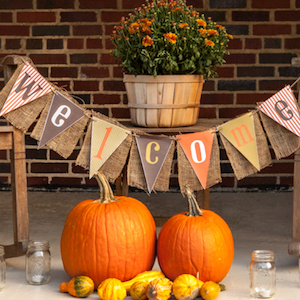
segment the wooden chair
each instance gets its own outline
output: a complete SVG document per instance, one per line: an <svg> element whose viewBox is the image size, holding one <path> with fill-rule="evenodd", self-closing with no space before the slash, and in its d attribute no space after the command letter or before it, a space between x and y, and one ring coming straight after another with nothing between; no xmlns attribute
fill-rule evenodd
<svg viewBox="0 0 300 300"><path fill-rule="evenodd" d="M22 131L12 126L0 126L0 149L5 150L10 150L11 166L11 181L12 197L13 217L14 243L11 245L4 245L5 251L5 257L8 258L22 255L26 253L29 237L28 199L27 192L26 160L25 145L25 136ZM7 82L14 72L18 64L22 62L21 58L17 56L7 56L2 62L5 82Z"/></svg>

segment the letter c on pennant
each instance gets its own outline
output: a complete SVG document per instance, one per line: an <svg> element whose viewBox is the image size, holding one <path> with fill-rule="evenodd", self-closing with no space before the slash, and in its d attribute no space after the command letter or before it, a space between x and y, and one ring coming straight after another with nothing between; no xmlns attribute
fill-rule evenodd
<svg viewBox="0 0 300 300"><path fill-rule="evenodd" d="M65 105L61 105L56 111L53 115L51 119L51 123L52 122L54 126L59 127L60 127L66 122L62 119L68 119L71 113L71 109L67 106ZM59 118L60 115L63 118ZM66 110L64 113L63 110Z"/></svg>
<svg viewBox="0 0 300 300"><path fill-rule="evenodd" d="M152 145L155 145L154 148L155 151L159 151L160 149L160 145L156 142L151 142L147 144L146 151L146 161L150 164L156 164L158 161L158 157L156 156L154 161L151 161L151 149Z"/></svg>
<svg viewBox="0 0 300 300"><path fill-rule="evenodd" d="M206 159L206 152L204 143L200 140L194 140L191 144L191 146L190 146L192 158L195 163L203 163ZM196 144L198 144L200 149L201 159L199 160L197 156L196 148Z"/></svg>

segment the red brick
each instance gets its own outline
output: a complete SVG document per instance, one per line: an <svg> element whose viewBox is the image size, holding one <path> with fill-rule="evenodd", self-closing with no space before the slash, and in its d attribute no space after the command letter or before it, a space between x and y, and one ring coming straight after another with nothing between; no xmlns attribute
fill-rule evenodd
<svg viewBox="0 0 300 300"><path fill-rule="evenodd" d="M105 24L105 33L107 36L111 36L112 32L115 30L115 26L117 25L113 24L114 25Z"/></svg>
<svg viewBox="0 0 300 300"><path fill-rule="evenodd" d="M219 118L231 118L229 119L235 118L240 115L247 113L251 107L240 108L236 107L231 107L233 108L220 108L219 111Z"/></svg>
<svg viewBox="0 0 300 300"><path fill-rule="evenodd" d="M243 47L243 41L241 39L233 38L233 39L229 41L228 48L229 50L236 49L242 49Z"/></svg>
<svg viewBox="0 0 300 300"><path fill-rule="evenodd" d="M72 173L77 174L75 173L87 174L89 173L87 169L86 171L83 167L73 164L72 165Z"/></svg>
<svg viewBox="0 0 300 300"><path fill-rule="evenodd" d="M31 163L31 172L34 173L67 173L68 171L68 163Z"/></svg>
<svg viewBox="0 0 300 300"><path fill-rule="evenodd" d="M28 26L9 25L8 25L0 25L0 36L29 36L30 31L30 27Z"/></svg>
<svg viewBox="0 0 300 300"><path fill-rule="evenodd" d="M81 186L82 179L81 178L65 177L53 177L50 183L51 185L60 186Z"/></svg>
<svg viewBox="0 0 300 300"><path fill-rule="evenodd" d="M1 23L8 23L12 22L12 13L10 12L8 13L4 12L0 12L0 17Z"/></svg>
<svg viewBox="0 0 300 300"><path fill-rule="evenodd" d="M103 48L102 43L102 39L89 39L91 38L87 39L87 43L86 48L89 49L101 49Z"/></svg>
<svg viewBox="0 0 300 300"><path fill-rule="evenodd" d="M203 86L203 91L214 91L215 89L215 81L211 80L206 80Z"/></svg>
<svg viewBox="0 0 300 300"><path fill-rule="evenodd" d="M246 54L240 53L236 54L234 53L227 56L226 60L227 64L253 64L257 61L256 60L255 54L250 54L252 53Z"/></svg>
<svg viewBox="0 0 300 300"><path fill-rule="evenodd" d="M128 108L113 108L111 109L112 113L112 117L122 119L126 119L130 118L130 113Z"/></svg>
<svg viewBox="0 0 300 300"><path fill-rule="evenodd" d="M280 162L275 162L271 165L261 170L261 173L268 174L268 173L271 174L279 173L284 174L293 174L294 170L294 163L292 162L286 162L282 161Z"/></svg>
<svg viewBox="0 0 300 300"><path fill-rule="evenodd" d="M88 0L90 1L84 0L80 0L79 3L79 8L84 9L95 9L112 8L117 8L117 0L104 1L94 0Z"/></svg>
<svg viewBox="0 0 300 300"><path fill-rule="evenodd" d="M59 78L66 77L77 78L78 74L78 68L74 67L52 67L51 70L51 77L61 77Z"/></svg>
<svg viewBox="0 0 300 300"><path fill-rule="evenodd" d="M134 9L140 7L142 7L140 6L146 2L143 0L122 0L122 8L127 9ZM193 4L188 3L191 5Z"/></svg>
<svg viewBox="0 0 300 300"><path fill-rule="evenodd" d="M108 22L113 23L111 22L118 23L121 19L122 17L126 17L127 14L121 11L122 12L110 11L102 11L101 18L102 22Z"/></svg>
<svg viewBox="0 0 300 300"><path fill-rule="evenodd" d="M102 34L102 26L100 25L75 25L77 26L73 26L73 35L76 36L87 36L96 35L98 36Z"/></svg>
<svg viewBox="0 0 300 300"><path fill-rule="evenodd" d="M253 25L253 34L256 35L287 35L291 34L291 25L269 25L263 24L265 25Z"/></svg>
<svg viewBox="0 0 300 300"><path fill-rule="evenodd" d="M216 118L217 116L216 112L216 108L207 108L200 105L199 116L201 118Z"/></svg>
<svg viewBox="0 0 300 300"><path fill-rule="evenodd" d="M105 39L105 49L114 49L115 47L111 42L111 38L107 38L109 39Z"/></svg>
<svg viewBox="0 0 300 300"><path fill-rule="evenodd" d="M70 85L70 81L59 80L55 80L55 84L59 87L64 89L68 91L70 91L71 90Z"/></svg>
<svg viewBox="0 0 300 300"><path fill-rule="evenodd" d="M63 160L65 161L66 159L58 154L58 153L52 150L50 150L50 160ZM75 149L67 159L68 160L76 160L79 154L79 150L77 150Z"/></svg>
<svg viewBox="0 0 300 300"><path fill-rule="evenodd" d="M124 72L124 71L121 66L117 66L119 67L114 67L113 70L113 77L116 78L123 78Z"/></svg>
<svg viewBox="0 0 300 300"><path fill-rule="evenodd" d="M52 65L59 64L65 64L67 63L66 54L33 54L29 56L33 61L36 64L54 64Z"/></svg>
<svg viewBox="0 0 300 300"><path fill-rule="evenodd" d="M297 34L300 34L300 25L297 25L296 30L297 30Z"/></svg>
<svg viewBox="0 0 300 300"><path fill-rule="evenodd" d="M42 186L47 185L49 184L49 180L48 177L35 177L27 176L27 185L30 186Z"/></svg>
<svg viewBox="0 0 300 300"><path fill-rule="evenodd" d="M62 9L70 9L74 8L75 1L73 0L37 0L37 8L40 9L53 9L57 8Z"/></svg>
<svg viewBox="0 0 300 300"><path fill-rule="evenodd" d="M300 38L291 38L289 39L285 39L285 49L295 49L299 50L300 48Z"/></svg>
<svg viewBox="0 0 300 300"><path fill-rule="evenodd" d="M71 11L69 12L61 12L60 14L61 18L61 22L97 22L97 13L95 12L88 11L84 12L80 12L76 11L76 12Z"/></svg>
<svg viewBox="0 0 300 300"><path fill-rule="evenodd" d="M95 53L82 53L78 54L70 54L70 62L73 64L93 64L98 62L98 55Z"/></svg>
<svg viewBox="0 0 300 300"><path fill-rule="evenodd" d="M86 185L90 186L94 186L98 187L97 181L94 177L90 179L87 177L85 179L84 177L85 183Z"/></svg>
<svg viewBox="0 0 300 300"><path fill-rule="evenodd" d="M5 9L9 10L16 9L32 9L33 7L32 0L11 0L9 1L0 1L0 9Z"/></svg>
<svg viewBox="0 0 300 300"><path fill-rule="evenodd" d="M256 92L254 93L241 93L236 95L236 104L256 104L260 102L262 102L266 100L274 94L270 93L260 93Z"/></svg>
<svg viewBox="0 0 300 300"><path fill-rule="evenodd" d="M76 91L99 91L99 82L97 81L74 81L74 85L73 90Z"/></svg>
<svg viewBox="0 0 300 300"><path fill-rule="evenodd" d="M105 67L82 67L81 70L81 77L97 77L95 78L108 77L109 75L109 69Z"/></svg>
<svg viewBox="0 0 300 300"><path fill-rule="evenodd" d="M275 176L269 177L262 177L256 176L258 177L247 177L243 179L238 181L238 187L248 187L248 188L252 186L253 187L263 188L274 187L276 184L277 179Z"/></svg>
<svg viewBox="0 0 300 300"><path fill-rule="evenodd" d="M278 91L286 85L290 83L289 81L285 80L262 80L260 81L259 82L259 90L269 90Z"/></svg>
<svg viewBox="0 0 300 300"><path fill-rule="evenodd" d="M108 104L121 104L120 95L116 94L94 94L93 97L93 104L101 105Z"/></svg>
<svg viewBox="0 0 300 300"><path fill-rule="evenodd" d="M234 69L233 67L229 67L224 66L217 68L216 72L218 73L218 78L230 78L234 77Z"/></svg>
<svg viewBox="0 0 300 300"><path fill-rule="evenodd" d="M269 21L269 11L232 11L232 20L235 21L242 21L247 22L245 21L256 22Z"/></svg>
<svg viewBox="0 0 300 300"><path fill-rule="evenodd" d="M102 54L101 57L101 61L100 59L101 64L116 64L117 62L116 57L115 59L112 55L108 54Z"/></svg>
<svg viewBox="0 0 300 300"><path fill-rule="evenodd" d="M222 187L227 188L231 188L235 187L235 178L233 177L222 177L222 182L214 186L215 187L221 186Z"/></svg>
<svg viewBox="0 0 300 300"><path fill-rule="evenodd" d="M0 183L3 184L8 184L8 177L5 176L1 176L0 179Z"/></svg>
<svg viewBox="0 0 300 300"><path fill-rule="evenodd" d="M214 93L210 94L204 94L201 96L200 105L205 104L218 105L223 104L233 104L233 95L232 93L228 94Z"/></svg>
<svg viewBox="0 0 300 300"><path fill-rule="evenodd" d="M290 10L286 11L276 11L275 14L275 21L300 21L300 12L298 11L293 11Z"/></svg>
<svg viewBox="0 0 300 300"><path fill-rule="evenodd" d="M188 5L190 5L194 7L196 9L202 8L204 7L203 4L203 0L189 0L188 3ZM128 1L130 0L126 0Z"/></svg>
<svg viewBox="0 0 300 300"><path fill-rule="evenodd" d="M258 38L246 38L245 41L245 49L261 49L262 47L262 40Z"/></svg>
<svg viewBox="0 0 300 300"><path fill-rule="evenodd" d="M70 49L83 49L84 47L84 39L78 38L76 39L68 39L67 42L67 48Z"/></svg>
<svg viewBox="0 0 300 300"><path fill-rule="evenodd" d="M104 81L103 84L103 89L106 91L125 91L125 86L123 82L124 81L120 81L113 80L109 81Z"/></svg>
<svg viewBox="0 0 300 300"><path fill-rule="evenodd" d="M292 176L285 177L281 176L279 180L280 180L280 185L291 187L293 187L294 183L294 177Z"/></svg>
<svg viewBox="0 0 300 300"><path fill-rule="evenodd" d="M296 0L296 8L300 8L300 0Z"/></svg>
<svg viewBox="0 0 300 300"><path fill-rule="evenodd" d="M252 0L252 8L268 9L273 8L290 8L290 0L284 0L286 1L278 0Z"/></svg>
<svg viewBox="0 0 300 300"><path fill-rule="evenodd" d="M5 160L8 159L7 152L6 150L0 150L0 158L1 160Z"/></svg>
<svg viewBox="0 0 300 300"><path fill-rule="evenodd" d="M20 49L21 47L21 40L19 39L6 39L5 45L5 49Z"/></svg>
<svg viewBox="0 0 300 300"><path fill-rule="evenodd" d="M17 15L17 22L22 23L32 23L55 22L56 20L55 12L39 12L36 11L32 12L18 12Z"/></svg>

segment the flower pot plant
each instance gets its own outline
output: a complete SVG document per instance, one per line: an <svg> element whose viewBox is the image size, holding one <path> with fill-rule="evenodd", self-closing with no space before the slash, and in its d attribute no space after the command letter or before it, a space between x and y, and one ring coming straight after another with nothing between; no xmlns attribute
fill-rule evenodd
<svg viewBox="0 0 300 300"><path fill-rule="evenodd" d="M128 16L121 19L112 34L111 42L115 47L111 53L120 63L125 73L124 80L128 96L128 104L130 108L132 122L137 125L148 127L168 127L187 126L196 123L198 116L198 112L203 83L203 79L216 76L216 67L221 65L225 62L224 55L229 53L227 49L229 40L232 36L227 33L224 27L216 23L210 18L205 19L204 15L200 15L192 6L188 6L185 0L153 0L153 2L147 2Z"/></svg>

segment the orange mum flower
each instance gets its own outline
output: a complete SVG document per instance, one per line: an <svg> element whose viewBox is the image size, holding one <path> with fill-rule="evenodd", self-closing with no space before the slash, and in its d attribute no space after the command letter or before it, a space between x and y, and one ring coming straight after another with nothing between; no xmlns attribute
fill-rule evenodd
<svg viewBox="0 0 300 300"><path fill-rule="evenodd" d="M180 26L178 27L182 28L187 27L188 29L188 23L182 23L178 25Z"/></svg>
<svg viewBox="0 0 300 300"><path fill-rule="evenodd" d="M165 32L164 37L167 38L170 43L175 44L176 42L177 35L173 33L166 33Z"/></svg>
<svg viewBox="0 0 300 300"><path fill-rule="evenodd" d="M204 27L204 29L207 25L207 23L203 20L201 19L197 19L196 21L198 25Z"/></svg>
<svg viewBox="0 0 300 300"><path fill-rule="evenodd" d="M150 36L148 35L147 35L143 38L142 43L144 47L146 47L150 46L154 43Z"/></svg>
<svg viewBox="0 0 300 300"><path fill-rule="evenodd" d="M138 32L139 30L139 24L136 22L135 22L131 24L130 25L128 28L130 34L133 34Z"/></svg>
<svg viewBox="0 0 300 300"><path fill-rule="evenodd" d="M233 36L231 34L227 34L227 36L229 39L233 39Z"/></svg>
<svg viewBox="0 0 300 300"><path fill-rule="evenodd" d="M205 29L198 29L198 31L199 31L202 36L203 34L203 36L207 34L207 30Z"/></svg>
<svg viewBox="0 0 300 300"><path fill-rule="evenodd" d="M208 47L209 46L213 47L215 44L214 42L210 40L206 40L205 43Z"/></svg>
<svg viewBox="0 0 300 300"><path fill-rule="evenodd" d="M226 29L221 25L218 25L217 23L216 27L221 29L222 30Z"/></svg>
<svg viewBox="0 0 300 300"><path fill-rule="evenodd" d="M208 35L218 35L218 32L216 30L212 29L208 29L207 32Z"/></svg>

